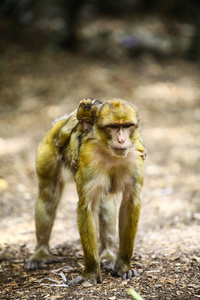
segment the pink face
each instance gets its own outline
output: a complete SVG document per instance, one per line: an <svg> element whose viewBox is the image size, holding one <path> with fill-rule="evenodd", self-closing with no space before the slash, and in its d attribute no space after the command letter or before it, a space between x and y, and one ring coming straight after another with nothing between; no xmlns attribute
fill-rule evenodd
<svg viewBox="0 0 200 300"><path fill-rule="evenodd" d="M79 123L80 123L84 132L88 133L90 130L92 126L92 125L91 121L87 118L81 118L83 119L79 119Z"/></svg>
<svg viewBox="0 0 200 300"><path fill-rule="evenodd" d="M106 129L109 134L111 138L109 145L116 155L120 155L123 156L127 154L131 145L130 136L134 129L134 125L133 123L115 124L115 123L106 126Z"/></svg>

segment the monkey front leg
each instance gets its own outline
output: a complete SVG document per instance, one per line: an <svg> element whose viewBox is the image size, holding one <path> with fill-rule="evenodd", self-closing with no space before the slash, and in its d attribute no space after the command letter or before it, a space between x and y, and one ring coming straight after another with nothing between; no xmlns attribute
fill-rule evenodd
<svg viewBox="0 0 200 300"><path fill-rule="evenodd" d="M117 276L117 275L121 276L125 279L130 278L134 276L134 271L132 271L130 263L132 255L135 237L136 235L140 212L141 203L140 202L139 191L130 191L132 188L125 189L122 201L120 208L119 217L119 251L112 274L113 275Z"/></svg>
<svg viewBox="0 0 200 300"><path fill-rule="evenodd" d="M92 207L92 203L86 204L86 200L82 196L78 203L77 213L78 215L78 224L80 236L84 254L85 267L83 271L81 276L70 281L69 286L72 286L87 280L92 283L96 284L101 282L100 266L98 250L97 232L96 228L95 219L97 212Z"/></svg>

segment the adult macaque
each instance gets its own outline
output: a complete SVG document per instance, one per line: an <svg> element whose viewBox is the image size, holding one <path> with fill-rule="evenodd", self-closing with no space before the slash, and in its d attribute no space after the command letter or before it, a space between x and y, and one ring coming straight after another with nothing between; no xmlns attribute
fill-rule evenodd
<svg viewBox="0 0 200 300"><path fill-rule="evenodd" d="M100 260L98 250L98 235L96 223L99 214L102 216L101 210L103 205L103 210L106 216L102 224L102 218L99 219L101 241L109 240L106 235L108 231L111 239L113 239L114 231L106 229L112 227L113 221L109 216L108 206L106 202L110 203L114 194L118 192L122 192L122 199L119 214L119 250L112 273L127 278L133 275L130 264L140 211L140 193L143 183L144 162L140 152L137 147L140 140L138 115L136 110L133 106L122 100L118 99L114 99L105 102L101 107L97 121L94 125L94 128L83 142L80 148L78 163L78 169L75 176L79 198L78 207L78 223L80 235L84 253L85 268L81 277L72 281L72 285L85 279L96 283L101 282L100 265ZM106 248L102 249L104 253L113 253L107 242ZM106 254L103 259L107 259Z"/></svg>
<svg viewBox="0 0 200 300"><path fill-rule="evenodd" d="M58 260L49 253L49 239L63 185L63 181L69 177L69 169L73 170L76 182L79 199L77 211L78 215L78 225L84 254L85 268L81 276L71 281L68 285L74 285L83 281L88 280L94 283L101 282L100 261L103 260L103 266L111 266L113 275L131 278L134 274L131 268L130 263L140 212L140 193L143 183L144 161L144 150L139 133L139 121L136 109L125 101L120 99L104 101L98 109L98 114L93 126L87 134L84 133L84 138L80 139L77 161L77 171L71 168L73 146L70 142L71 137L63 148L63 157L62 161L56 159L54 139L59 133L62 127L57 123L50 130L38 148L37 163L37 170L39 182L39 195L36 207L36 224L37 246L35 252L25 265L26 269L33 269L39 267L45 262ZM119 250L116 260L112 247L115 235L116 214L114 196L119 192L123 194L119 214ZM98 249L98 236L101 242L100 255Z"/></svg>

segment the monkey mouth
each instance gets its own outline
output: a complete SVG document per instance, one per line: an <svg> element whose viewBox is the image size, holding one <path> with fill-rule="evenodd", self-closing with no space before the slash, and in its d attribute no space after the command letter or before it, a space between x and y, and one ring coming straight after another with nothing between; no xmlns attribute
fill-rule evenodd
<svg viewBox="0 0 200 300"><path fill-rule="evenodd" d="M127 151L127 148L115 148L117 147L113 148L114 151L116 155L121 155L122 156L126 155Z"/></svg>

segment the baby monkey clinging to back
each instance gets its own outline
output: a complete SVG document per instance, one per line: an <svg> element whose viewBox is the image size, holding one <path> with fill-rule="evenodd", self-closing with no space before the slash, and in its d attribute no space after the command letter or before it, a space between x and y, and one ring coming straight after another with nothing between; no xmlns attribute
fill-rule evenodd
<svg viewBox="0 0 200 300"><path fill-rule="evenodd" d="M134 106L121 99L113 99L102 102L85 98L80 104L77 112L73 112L65 121L60 120L49 130L38 148L37 159L37 171L39 183L39 194L36 206L36 228L37 242L36 251L26 263L25 268L32 269L42 266L45 262L56 261L57 257L53 256L49 250L49 240L56 213L56 209L60 199L64 183L70 172L75 178L79 199L77 211L78 217L78 225L84 254L85 268L81 276L72 280L68 285L74 285L86 280L96 283L101 282L100 261L106 266L110 267L113 275L131 278L134 274L130 264L140 211L140 193L143 183L145 150L139 132L139 123L138 114ZM116 216L115 195L118 191L122 193L122 197L119 215L119 251L116 258L113 250L113 243L115 239ZM100 254L98 248L98 236L100 240Z"/></svg>
<svg viewBox="0 0 200 300"><path fill-rule="evenodd" d="M73 112L70 117L66 122L57 135L55 140L55 144L58 157L62 156L63 149L66 144L70 141L71 149L71 156L72 154L71 165L77 169L77 159L81 141L84 135L84 133L88 133L91 129L95 122L97 118L102 102L97 99L87 98L82 100L81 100L79 104L78 109Z"/></svg>

